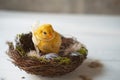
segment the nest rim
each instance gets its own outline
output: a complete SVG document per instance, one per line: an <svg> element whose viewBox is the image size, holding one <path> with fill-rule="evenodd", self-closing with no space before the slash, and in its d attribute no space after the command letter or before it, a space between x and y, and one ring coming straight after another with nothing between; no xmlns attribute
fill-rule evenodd
<svg viewBox="0 0 120 80"><path fill-rule="evenodd" d="M24 53L18 51L15 46L14 46L12 42L8 42L9 50L7 51L7 55L11 58L13 63L21 69L27 72L28 73L38 75L50 77L53 77L63 75L73 71L74 70L80 65L81 65L84 60L86 59L87 55L88 52L86 48L84 47L81 48L81 52L80 50L77 52L81 54L79 56L75 56L73 57L69 55L70 56L66 55L68 56L64 55L66 56L60 56L56 58L49 60L48 60L44 58L39 58L39 59L35 57L29 57L25 55L23 55ZM82 51L85 49L86 51L87 52ZM33 46L31 49L34 50ZM18 44L16 40L16 45ZM27 33L30 34L32 33ZM84 52L84 54L82 53ZM20 54L22 53L22 55Z"/></svg>

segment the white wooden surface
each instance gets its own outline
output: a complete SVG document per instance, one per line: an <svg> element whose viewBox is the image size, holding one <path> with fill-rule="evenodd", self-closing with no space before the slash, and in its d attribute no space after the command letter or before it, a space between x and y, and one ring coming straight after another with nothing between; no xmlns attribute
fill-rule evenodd
<svg viewBox="0 0 120 80"><path fill-rule="evenodd" d="M94 80L119 80L120 78L120 31L120 16L107 16L101 15L103 16L95 15L78 15L58 14L38 13L30 13L16 12L4 11L0 11L0 80L22 80L23 75L26 78L23 80L80 80L79 75L85 75L93 79ZM31 26L35 21L39 21L41 24L46 23L51 23L58 32L62 34L75 36L80 42L84 43L87 47L89 52L88 59L79 67L74 71L66 75L60 77L50 78L32 75L28 74L14 66L9 60L9 58L5 53L8 47L5 43L7 41L14 41L15 35L19 33L25 32L29 32L31 27ZM88 65L88 61L91 61L91 59L94 60L99 60L103 65L103 67L102 68L92 69L87 66Z"/></svg>

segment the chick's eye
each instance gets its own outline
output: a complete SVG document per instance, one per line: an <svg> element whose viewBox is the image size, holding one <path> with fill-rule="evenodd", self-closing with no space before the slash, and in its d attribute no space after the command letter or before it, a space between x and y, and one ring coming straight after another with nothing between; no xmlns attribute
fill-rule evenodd
<svg viewBox="0 0 120 80"><path fill-rule="evenodd" d="M46 34L48 33L44 32L42 33Z"/></svg>

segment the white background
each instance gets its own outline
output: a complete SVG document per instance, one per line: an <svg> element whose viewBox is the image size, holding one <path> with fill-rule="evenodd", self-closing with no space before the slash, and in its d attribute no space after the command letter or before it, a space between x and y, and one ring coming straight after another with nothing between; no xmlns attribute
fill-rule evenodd
<svg viewBox="0 0 120 80"><path fill-rule="evenodd" d="M0 11L0 80L22 80L23 75L26 78L23 80L80 80L79 75L85 75L93 79L94 80L118 80L120 77L120 29L120 16L116 16L100 15L102 16L96 15L87 15L63 14L58 14L38 13L18 12L6 11ZM87 47L89 52L88 55L88 59L79 67L74 71L66 75L60 77L50 78L32 75L28 74L22 70L21 70L17 67L16 67L10 62L10 58L5 53L8 48L8 46L4 43L7 41L14 41L15 35L23 32L24 33L29 32L31 29L31 25L38 20L41 24L46 23L51 23L56 31L64 35L68 35L76 37L80 42L84 43ZM103 63L103 67L95 69L92 69L88 67L88 62L94 60L99 60L102 65Z"/></svg>

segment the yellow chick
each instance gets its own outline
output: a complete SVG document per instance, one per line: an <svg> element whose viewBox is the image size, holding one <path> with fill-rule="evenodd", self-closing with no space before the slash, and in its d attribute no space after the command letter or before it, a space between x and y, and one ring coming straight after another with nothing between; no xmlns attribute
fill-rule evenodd
<svg viewBox="0 0 120 80"><path fill-rule="evenodd" d="M61 40L62 42L60 34L55 31L53 30L55 29L53 29L51 24L45 24L40 26L36 29L36 30L32 32L33 36L32 38L33 42L34 43L36 47L39 47L37 48L43 52L41 53L46 53L44 54L49 53L58 53L61 45Z"/></svg>

